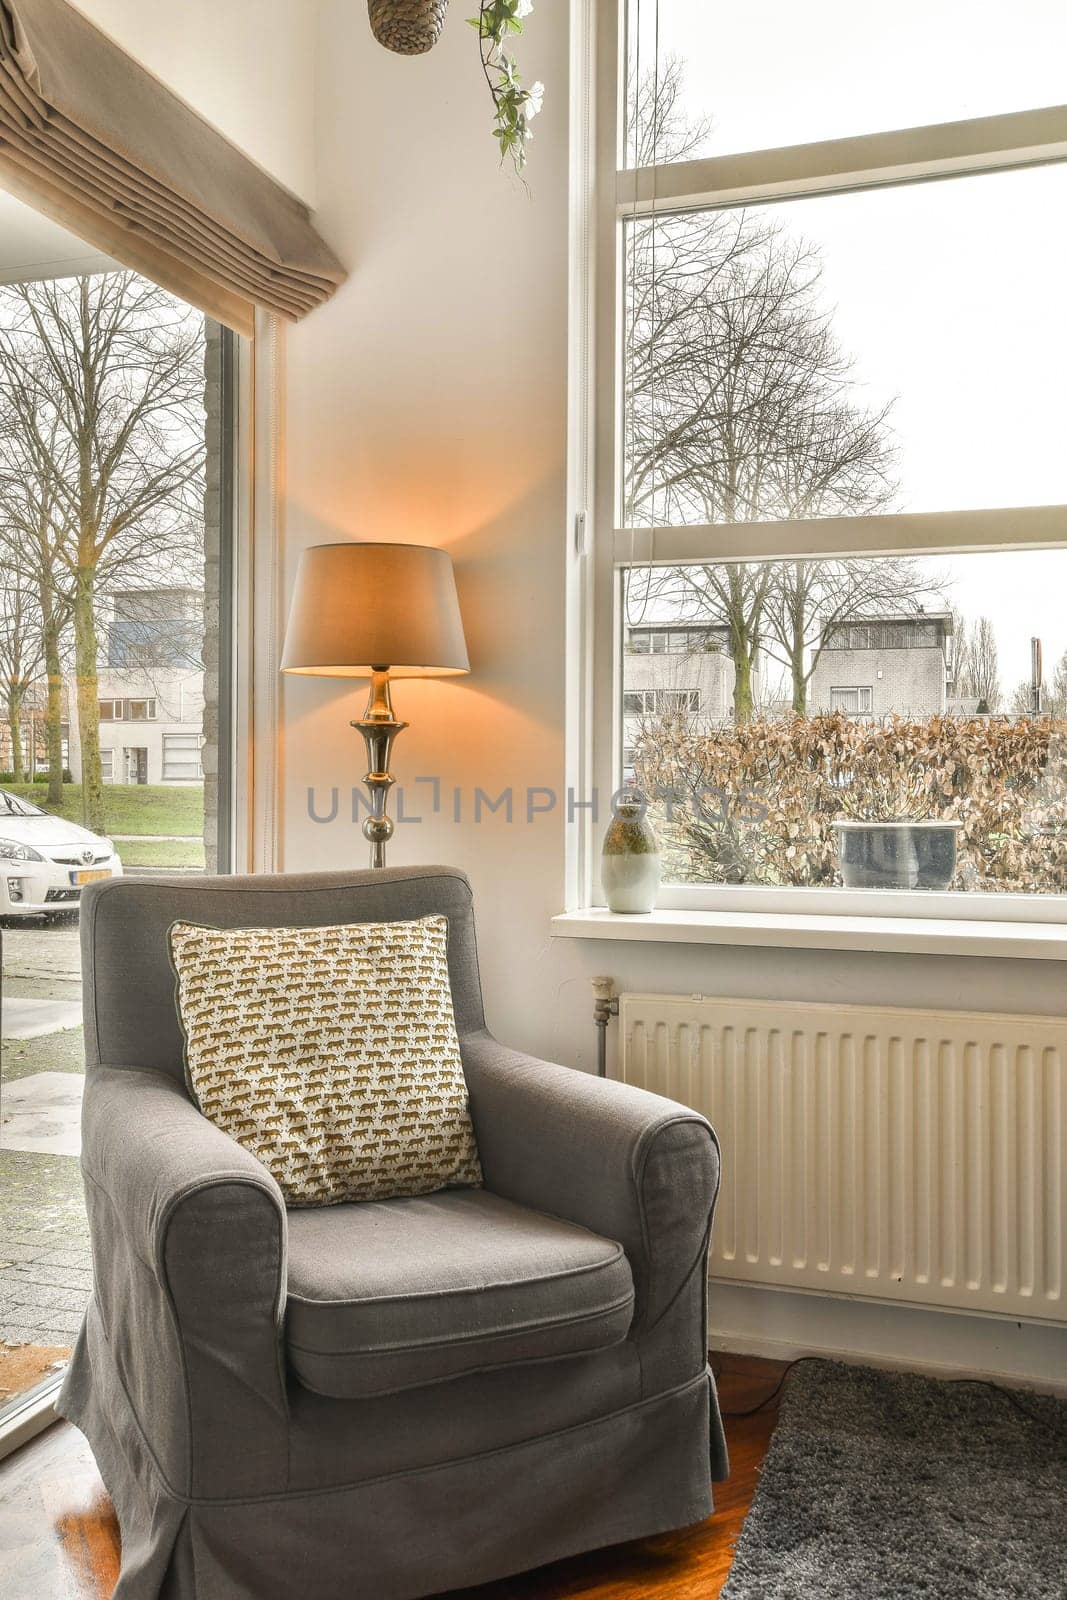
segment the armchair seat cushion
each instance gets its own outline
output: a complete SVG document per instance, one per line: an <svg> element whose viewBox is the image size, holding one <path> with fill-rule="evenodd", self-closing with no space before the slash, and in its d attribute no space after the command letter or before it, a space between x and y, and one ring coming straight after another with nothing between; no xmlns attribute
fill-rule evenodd
<svg viewBox="0 0 1067 1600"><path fill-rule="evenodd" d="M592 1352L623 1341L633 1316L634 1291L629 1263L621 1246L580 1226L516 1204L482 1189L290 1212L286 1341L289 1364L298 1381L318 1394L353 1399L383 1395L487 1369Z"/></svg>

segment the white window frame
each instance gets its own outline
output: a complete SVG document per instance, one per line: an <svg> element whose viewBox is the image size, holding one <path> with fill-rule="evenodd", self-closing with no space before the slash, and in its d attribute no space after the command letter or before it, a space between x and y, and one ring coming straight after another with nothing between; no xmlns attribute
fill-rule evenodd
<svg viewBox="0 0 1067 1600"><path fill-rule="evenodd" d="M572 29L571 296L569 505L572 531L568 570L568 776L576 795L598 794L598 811L580 810L567 842L567 912L576 919L604 904L598 876L599 843L623 761L621 570L630 565L842 555L940 554L1067 547L1067 505L933 512L661 529L625 529L621 512L621 406L622 224L629 219L764 200L811 196L1067 161L1067 105L633 170L623 169L620 91L624 70L626 0L574 0ZM968 923L1067 923L1067 896L982 893L907 893L744 886L663 885L658 904L666 913L793 917L864 917Z"/></svg>

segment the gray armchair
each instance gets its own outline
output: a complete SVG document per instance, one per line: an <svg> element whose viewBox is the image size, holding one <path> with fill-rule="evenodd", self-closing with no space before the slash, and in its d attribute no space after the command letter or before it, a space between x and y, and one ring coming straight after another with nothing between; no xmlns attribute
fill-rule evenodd
<svg viewBox="0 0 1067 1600"><path fill-rule="evenodd" d="M705 1262L719 1163L713 1132L699 1115L658 1097L506 1050L485 1031L469 883L458 871L428 868L295 877L106 882L86 891L82 910L87 1068L83 1160L96 1284L59 1406L89 1437L122 1526L122 1570L116 1600L405 1600L531 1568L568 1554L689 1524L710 1513L712 1479L726 1474L725 1450L706 1357ZM278 1187L257 1160L202 1117L187 1097L166 932L176 918L228 926L322 924L446 914L454 1001L486 1189L287 1213Z"/></svg>

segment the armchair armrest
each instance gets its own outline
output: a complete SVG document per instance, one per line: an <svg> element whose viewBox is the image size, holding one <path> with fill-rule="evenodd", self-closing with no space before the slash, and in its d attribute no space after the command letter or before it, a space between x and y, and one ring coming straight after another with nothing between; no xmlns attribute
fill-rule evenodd
<svg viewBox="0 0 1067 1600"><path fill-rule="evenodd" d="M631 1334L640 1344L646 1393L690 1377L706 1366L706 1259L719 1180L719 1146L709 1123L691 1109L634 1087L551 1064L504 1047L484 1031L463 1037L462 1051L478 1145L487 1188L521 1204L562 1216L623 1244L634 1277L636 1304Z"/></svg>
<svg viewBox="0 0 1067 1600"><path fill-rule="evenodd" d="M286 1213L277 1183L255 1158L199 1113L176 1080L160 1071L98 1066L88 1076L84 1101L82 1164L94 1257L94 1300L138 1421L173 1489L189 1496L262 1492L283 1486L287 1453L287 1413L282 1336L285 1296ZM238 1460L233 1459L233 1437L244 1440Z"/></svg>

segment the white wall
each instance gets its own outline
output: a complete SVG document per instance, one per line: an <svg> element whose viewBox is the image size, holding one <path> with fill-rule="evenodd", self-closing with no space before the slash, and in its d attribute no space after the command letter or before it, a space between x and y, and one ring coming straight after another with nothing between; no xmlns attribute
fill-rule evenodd
<svg viewBox="0 0 1067 1600"><path fill-rule="evenodd" d="M316 27L318 0L181 0L181 4L163 4L156 0L70 0L73 4L186 100L263 167L307 202L314 204L313 93L317 42Z"/></svg>
<svg viewBox="0 0 1067 1600"><path fill-rule="evenodd" d="M320 227L352 272L337 298L288 335L287 452L289 578L301 545L346 537L391 538L447 546L456 563L474 673L464 681L399 684L395 703L412 725L397 744L395 768L405 778L438 773L445 787L563 786L563 752L567 198L567 33L544 4L522 48L523 67L550 83L549 107L537 125L527 190L499 167L475 37L454 6L441 44L425 58L405 59L382 50L370 35L364 6L330 0L323 6L318 110ZM450 860L472 873L482 909L486 986L499 1028L517 1041L552 1047L548 1018L559 956L548 948L548 917L562 902L562 831L558 820L508 827L501 815L478 827L453 825L448 816L397 829L391 862ZM365 845L349 822L318 828L306 819L305 787L350 789L364 771L363 742L347 728L366 691L309 679L285 681L286 868L365 863Z"/></svg>

